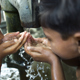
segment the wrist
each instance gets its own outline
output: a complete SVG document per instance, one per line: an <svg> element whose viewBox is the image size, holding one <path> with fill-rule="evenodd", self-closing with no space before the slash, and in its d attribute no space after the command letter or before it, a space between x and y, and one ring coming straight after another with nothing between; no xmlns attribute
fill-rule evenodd
<svg viewBox="0 0 80 80"><path fill-rule="evenodd" d="M53 64L60 62L60 59L56 56L55 58L51 60L51 65L55 65Z"/></svg>

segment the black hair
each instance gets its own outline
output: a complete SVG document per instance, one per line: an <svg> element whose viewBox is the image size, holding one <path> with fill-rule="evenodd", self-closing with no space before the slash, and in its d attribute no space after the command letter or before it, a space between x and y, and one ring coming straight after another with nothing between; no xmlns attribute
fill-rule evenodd
<svg viewBox="0 0 80 80"><path fill-rule="evenodd" d="M41 0L40 7L40 22L42 27L48 27L60 33L63 39L67 39L67 38L75 33L80 31L80 0Z"/></svg>

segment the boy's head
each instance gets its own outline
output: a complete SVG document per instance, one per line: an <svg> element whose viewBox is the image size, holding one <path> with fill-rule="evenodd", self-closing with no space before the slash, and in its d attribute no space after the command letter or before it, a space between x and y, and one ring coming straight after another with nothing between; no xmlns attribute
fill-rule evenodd
<svg viewBox="0 0 80 80"><path fill-rule="evenodd" d="M52 41L50 41L51 43L53 52L59 56L64 59L69 59L74 58L79 56L80 50L79 48L80 46L79 42L80 44L80 0L41 0L41 6L40 21L43 28L45 35Z"/></svg>

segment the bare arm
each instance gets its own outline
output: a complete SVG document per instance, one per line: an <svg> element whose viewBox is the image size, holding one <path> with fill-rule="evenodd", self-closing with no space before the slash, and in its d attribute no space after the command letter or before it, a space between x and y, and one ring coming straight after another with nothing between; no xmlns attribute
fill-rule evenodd
<svg viewBox="0 0 80 80"><path fill-rule="evenodd" d="M51 70L52 80L66 80L64 76L64 74L60 60L58 58L56 59L55 60L51 66Z"/></svg>
<svg viewBox="0 0 80 80"><path fill-rule="evenodd" d="M52 80L65 80L64 74L62 68L61 63L59 59L51 50L39 47L28 47L28 49L25 43L25 49L26 53L27 53L32 56L35 61L44 62L46 62L50 64L51 66L51 72ZM30 49L30 53L29 51Z"/></svg>
<svg viewBox="0 0 80 80"><path fill-rule="evenodd" d="M33 39L31 36L31 39L26 39L29 40L36 40L33 42L37 41L39 45L40 42L42 42L40 43L47 45L45 47L38 45L40 46L37 46L33 45L32 46L31 41L28 41L26 42L24 47L27 54L31 55L35 61L44 62L46 62L50 64L51 66L51 70L52 80L65 80L64 74L62 68L62 66L60 60L52 51L50 47L50 45L49 41L45 38L37 38ZM30 44L31 44L31 47L27 45Z"/></svg>

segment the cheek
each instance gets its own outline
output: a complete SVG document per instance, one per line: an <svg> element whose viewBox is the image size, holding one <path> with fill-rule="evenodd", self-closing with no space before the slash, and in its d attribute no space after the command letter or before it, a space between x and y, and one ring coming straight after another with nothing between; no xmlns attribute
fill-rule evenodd
<svg viewBox="0 0 80 80"><path fill-rule="evenodd" d="M79 56L79 54L76 47L74 46L67 45L66 47L66 45L58 44L54 45L56 44L51 43L51 48L53 52L61 58L64 59L71 59Z"/></svg>

